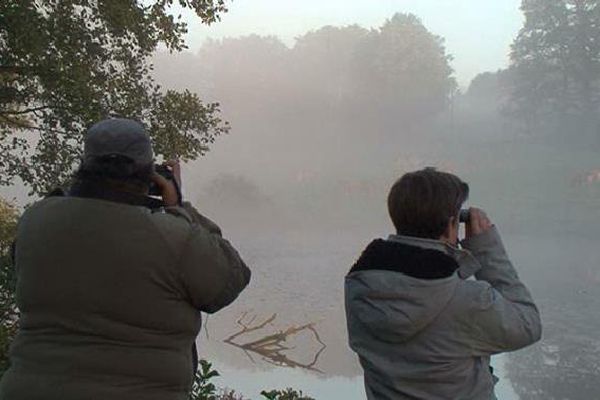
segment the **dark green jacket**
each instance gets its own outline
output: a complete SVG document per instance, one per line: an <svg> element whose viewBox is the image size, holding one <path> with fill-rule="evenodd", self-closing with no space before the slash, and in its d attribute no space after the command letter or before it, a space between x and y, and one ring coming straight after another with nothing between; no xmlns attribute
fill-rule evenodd
<svg viewBox="0 0 600 400"><path fill-rule="evenodd" d="M249 282L250 272L234 248L222 237L218 227L188 206L169 208L164 212L152 213L146 208L101 200L70 197L52 197L39 202L25 212L19 224L16 249L17 301L21 312L20 329L11 349L11 366L0 383L0 400L182 400L187 399L192 377L192 347L201 325L200 311L215 312L232 302Z"/></svg>

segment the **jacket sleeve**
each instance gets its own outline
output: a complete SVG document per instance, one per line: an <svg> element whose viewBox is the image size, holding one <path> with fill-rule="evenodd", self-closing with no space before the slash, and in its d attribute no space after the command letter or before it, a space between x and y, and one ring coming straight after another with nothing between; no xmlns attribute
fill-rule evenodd
<svg viewBox="0 0 600 400"><path fill-rule="evenodd" d="M184 217L192 223L192 228L184 247L180 262L180 269L184 286L193 305L202 312L213 313L225 307L234 301L244 288L248 285L251 275L250 269L246 265L234 247L226 240L222 236L220 228L213 222L199 213L188 203L184 203L183 207L176 207L166 211Z"/></svg>
<svg viewBox="0 0 600 400"><path fill-rule="evenodd" d="M515 350L525 347L538 341L541 337L541 324L539 312L529 291L520 280L517 273L508 257L496 227L491 230L462 242L462 246L473 254L483 267L474 275L479 282L473 282L474 294L468 317L469 343L474 355L486 355Z"/></svg>

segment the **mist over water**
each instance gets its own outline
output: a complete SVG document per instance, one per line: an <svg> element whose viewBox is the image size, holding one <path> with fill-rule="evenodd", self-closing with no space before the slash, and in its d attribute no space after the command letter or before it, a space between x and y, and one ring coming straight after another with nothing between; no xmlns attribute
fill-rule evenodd
<svg viewBox="0 0 600 400"><path fill-rule="evenodd" d="M527 130L500 114L505 72L480 74L464 93L458 93L441 38L423 31L417 22L404 19L375 33L356 26L340 28L327 27L298 38L291 48L275 37L252 36L208 42L197 54L155 55L155 76L167 88L187 88L221 104L224 118L232 124L231 135L219 138L208 155L184 167L185 194L203 212L217 221L253 269L253 281L237 302L223 312L210 317L199 340L200 356L214 361L224 377L222 382L255 397L259 388L294 386L320 399L364 399L361 370L347 343L343 305L343 278L364 247L374 238L387 236L393 230L386 213L386 195L393 181L406 172L431 165L457 174L471 184L470 204L484 208L499 228L511 258L542 311L545 338L533 347L494 360L502 379L497 390L500 399L590 399L600 393L600 318L596 311L600 305L600 269L596 252L600 228L600 181L597 138L585 130ZM274 315L273 321L236 339L241 345L290 328L313 327L289 336L285 361L222 341L245 329L259 326ZM407 42L406 33L412 29L421 42Z"/></svg>

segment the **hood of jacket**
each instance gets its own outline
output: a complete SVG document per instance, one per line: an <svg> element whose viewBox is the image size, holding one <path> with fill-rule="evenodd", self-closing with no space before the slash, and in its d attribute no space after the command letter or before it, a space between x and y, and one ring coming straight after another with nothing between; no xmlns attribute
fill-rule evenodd
<svg viewBox="0 0 600 400"><path fill-rule="evenodd" d="M369 244L346 277L345 291L348 328L352 331L362 331L361 335L351 335L351 341L356 341L376 339L390 343L401 343L407 341L430 325L444 309L452 298L460 278L459 273L462 266L459 262L462 257L449 250L440 242L394 236L387 240L376 240Z"/></svg>

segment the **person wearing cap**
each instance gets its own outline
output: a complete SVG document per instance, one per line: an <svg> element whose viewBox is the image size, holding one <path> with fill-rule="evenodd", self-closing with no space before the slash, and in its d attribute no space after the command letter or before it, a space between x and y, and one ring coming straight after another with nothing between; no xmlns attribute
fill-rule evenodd
<svg viewBox="0 0 600 400"><path fill-rule="evenodd" d="M67 195L48 197L27 209L19 223L14 256L17 275L17 302L20 312L19 330L10 350L10 367L0 382L0 400L132 400L187 400L193 377L193 355L191 350L201 326L201 311L213 313L230 304L249 283L250 271L231 244L223 238L217 225L201 215L187 203L181 203L179 164L169 163L175 182L155 174L151 142L143 127L135 121L124 119L111 119L100 122L89 129L85 134L83 160ZM151 182L158 187L162 199L147 197Z"/></svg>
<svg viewBox="0 0 600 400"><path fill-rule="evenodd" d="M539 340L541 336L540 315L527 288L520 280L507 254L497 229L482 209L472 208L466 213L459 212L469 193L469 186L455 175L427 168L405 174L393 185L388 197L389 214L397 231L386 240L377 239L367 246L345 279L345 304L350 347L356 352L363 368L366 393L369 400L434 399L489 400L495 399L494 387L497 381L490 366L490 356L523 348ZM459 243L459 222L461 213L466 217L465 239Z"/></svg>

